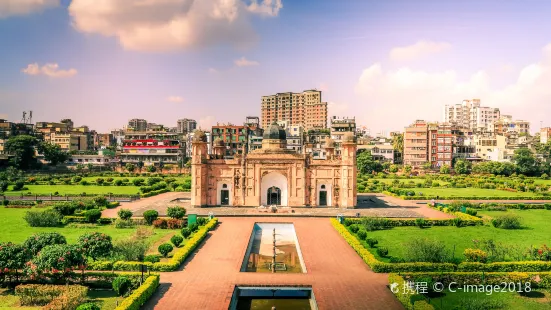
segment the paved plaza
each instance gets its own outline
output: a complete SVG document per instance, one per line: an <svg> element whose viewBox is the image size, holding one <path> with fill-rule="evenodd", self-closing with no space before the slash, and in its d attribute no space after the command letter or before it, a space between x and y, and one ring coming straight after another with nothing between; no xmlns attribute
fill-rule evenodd
<svg viewBox="0 0 551 310"><path fill-rule="evenodd" d="M137 201L121 203L121 206L115 209L110 209L103 212L103 217L117 217L117 211L121 208L129 209L133 211L135 216L141 216L144 211L153 209L158 211L160 215L166 215L168 207L178 205L186 208L189 213L201 215L208 215L211 211L216 216L220 217L227 216L283 216L330 217L334 217L338 214L343 214L350 217L354 216L358 213L362 216L398 218L417 218L421 217L430 218L451 218L451 216L442 212L427 207L425 203L419 203L411 201L407 201L381 194L358 194L358 206L354 209L331 208L325 207L305 207L291 208L290 212L282 213L272 213L260 212L257 208L249 207L221 207L195 208L190 205L190 193L182 192L170 192L138 200Z"/></svg>
<svg viewBox="0 0 551 310"><path fill-rule="evenodd" d="M404 309L387 287L388 283L387 275L373 273L358 255L335 230L327 218L297 218L223 217L215 230L211 232L200 248L193 254L180 271L161 274L161 285L157 292L145 306L144 309L228 309L235 285L308 285L312 287L319 309ZM290 222L294 224L306 267L308 273L294 274L272 274L239 272L247 247L254 222L277 222Z"/></svg>

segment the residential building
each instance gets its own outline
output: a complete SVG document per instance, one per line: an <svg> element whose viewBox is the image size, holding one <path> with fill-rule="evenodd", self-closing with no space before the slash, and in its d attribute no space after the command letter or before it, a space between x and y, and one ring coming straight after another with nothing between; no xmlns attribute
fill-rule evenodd
<svg viewBox="0 0 551 310"><path fill-rule="evenodd" d="M326 145L327 139L330 139L330 131L326 129L321 130L312 130L307 132L306 137L304 148L306 154L311 154L313 159L327 159L327 154Z"/></svg>
<svg viewBox="0 0 551 310"><path fill-rule="evenodd" d="M158 165L160 162L172 164L177 164L179 159L181 159L184 155L185 145L180 140L177 133L159 132L138 132L128 131L125 135L123 142L120 158L124 163L136 163L141 160L145 165Z"/></svg>
<svg viewBox="0 0 551 310"><path fill-rule="evenodd" d="M323 129L327 128L327 102L322 102L321 91L315 90L306 90L301 93L291 93L293 92L278 93L274 95L262 96L261 100L262 128L268 128L272 123L285 120L289 121L289 125L300 125L306 130L319 129Z"/></svg>
<svg viewBox="0 0 551 310"><path fill-rule="evenodd" d="M549 143L548 142L551 138L551 127L545 127L540 129L540 143L545 144Z"/></svg>
<svg viewBox="0 0 551 310"><path fill-rule="evenodd" d="M205 134L207 142L207 148L208 154L212 154L212 149L213 151L212 145L214 140L211 132L205 131L204 132L199 129L189 133L185 136L185 157L187 158L191 158L192 154L192 142L196 132L200 131L204 134Z"/></svg>
<svg viewBox="0 0 551 310"><path fill-rule="evenodd" d="M491 132L498 134L504 134L510 132L515 132L519 134L530 134L530 122L523 120L513 120L512 115L503 115L496 121L491 125Z"/></svg>
<svg viewBox="0 0 551 310"><path fill-rule="evenodd" d="M358 145L357 148L358 153L365 151L369 151L371 154L374 160L384 161L392 163L396 162L395 161L395 154L393 146L389 144L382 144L378 145L368 144L366 145Z"/></svg>
<svg viewBox="0 0 551 310"><path fill-rule="evenodd" d="M123 129L115 129L110 131L113 136L114 142L116 146L117 151L122 151L122 147L124 139L125 134L125 130Z"/></svg>
<svg viewBox="0 0 551 310"><path fill-rule="evenodd" d="M355 117L351 118L347 117L340 118L336 116L332 116L331 123L330 134L335 143L335 151L336 155L340 155L340 147L342 143L345 134L348 132L356 133L356 124Z"/></svg>
<svg viewBox="0 0 551 310"><path fill-rule="evenodd" d="M144 119L132 119L130 120L129 120L127 129L130 131L141 132L145 132L147 129L147 121Z"/></svg>
<svg viewBox="0 0 551 310"><path fill-rule="evenodd" d="M295 151L298 153L302 153L304 144L304 140L305 133L303 127L298 125L291 125L286 129L287 141L287 148Z"/></svg>
<svg viewBox="0 0 551 310"><path fill-rule="evenodd" d="M264 130L260 126L260 118L256 116L248 116L245 121L244 126L249 128L248 132L247 143L247 151L251 151L259 149L262 147L263 134Z"/></svg>
<svg viewBox="0 0 551 310"><path fill-rule="evenodd" d="M197 122L196 121L192 119L185 118L183 119L179 119L177 122L177 128L176 132L180 134L187 134L192 132L196 130L197 126Z"/></svg>
<svg viewBox="0 0 551 310"><path fill-rule="evenodd" d="M243 149L247 144L247 140L249 133L249 128L243 125L223 124L218 124L212 127L212 131L211 131L213 140L214 142L217 138L223 141L226 148L225 156L232 156L239 153L242 153Z"/></svg>
<svg viewBox="0 0 551 310"><path fill-rule="evenodd" d="M60 146L61 150L68 152L75 151L88 150L88 141L87 136L83 134L73 133L52 132L48 135L44 135L45 142L49 142Z"/></svg>
<svg viewBox="0 0 551 310"><path fill-rule="evenodd" d="M416 168L420 167L428 161L429 161L427 148L429 143L428 128L428 123L422 120L417 120L412 124L408 127L405 128L404 137L404 144L403 161L404 165L409 165Z"/></svg>
<svg viewBox="0 0 551 310"><path fill-rule="evenodd" d="M100 150L97 155L91 155L73 154L69 160L68 159L68 164L70 165L85 164L83 165L92 164L95 166L104 166L115 165L116 161L110 156L106 155Z"/></svg>
<svg viewBox="0 0 551 310"><path fill-rule="evenodd" d="M429 160L432 168L437 168L441 167L445 165L452 166L453 143L452 126L448 123L436 123L434 124L429 124L428 129L428 138L430 154L429 155Z"/></svg>
<svg viewBox="0 0 551 310"><path fill-rule="evenodd" d="M500 110L496 108L485 107L481 106L480 99L473 99L471 100L463 100L460 104L450 105L445 105L444 110L444 122L452 124L462 128L467 128L479 132L485 132L490 124L499 119L500 115Z"/></svg>
<svg viewBox="0 0 551 310"><path fill-rule="evenodd" d="M106 133L102 134L97 134L96 137L97 144L96 147L99 148L106 148L111 147L116 145L116 141L114 135L111 133Z"/></svg>

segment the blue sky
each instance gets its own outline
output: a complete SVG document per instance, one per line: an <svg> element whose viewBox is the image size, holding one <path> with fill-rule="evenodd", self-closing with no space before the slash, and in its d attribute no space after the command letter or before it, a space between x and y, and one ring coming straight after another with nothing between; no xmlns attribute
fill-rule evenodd
<svg viewBox="0 0 551 310"><path fill-rule="evenodd" d="M75 0L69 1L47 0L43 6L30 4L32 0L0 0L0 113L19 121L22 110L33 110L35 121L53 121L71 117L77 125L85 124L99 131L122 127L131 118L142 118L174 127L178 118L196 118L204 128L218 122L243 123L245 116L260 114L260 96L272 93L316 88L324 90L323 99L329 103L329 115L355 116L361 124L373 130L399 130L416 119L442 120L443 105L457 103L462 99L480 98L483 104L501 108L503 114L513 114L514 118L531 120L536 131L541 121L550 126L551 73L551 36L551 1L287 1L156 0Z"/></svg>

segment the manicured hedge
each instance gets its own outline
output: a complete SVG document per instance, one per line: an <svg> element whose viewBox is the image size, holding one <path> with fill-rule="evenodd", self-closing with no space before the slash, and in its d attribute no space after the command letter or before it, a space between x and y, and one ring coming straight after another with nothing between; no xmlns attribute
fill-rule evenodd
<svg viewBox="0 0 551 310"><path fill-rule="evenodd" d="M460 271L471 272L475 271L496 272L538 272L551 271L551 262L537 261L511 262L480 263L476 262L463 262L457 265L450 263L427 263L423 262L409 263L387 263L379 261L370 251L366 249L363 245L355 236L351 234L345 226L339 223L337 219L331 219L331 223L336 230L359 255L364 261L374 272L381 273L400 272L449 271ZM348 221L357 219L345 219Z"/></svg>
<svg viewBox="0 0 551 310"><path fill-rule="evenodd" d="M116 310L139 310L155 292L158 288L160 279L159 275L150 275L144 282L141 286L134 290L133 293L122 301L121 304L116 307Z"/></svg>
<svg viewBox="0 0 551 310"><path fill-rule="evenodd" d="M388 218L388 227L399 227L412 226L416 226L416 219L396 219ZM453 219L432 219L424 219L426 226L454 226L455 224ZM474 226L483 224L483 221L480 219L475 217L466 219L462 218L463 222L462 222L464 226ZM360 223L362 218L348 218L345 220L354 223Z"/></svg>
<svg viewBox="0 0 551 310"><path fill-rule="evenodd" d="M412 310L430 310L435 308L424 300L417 300L412 305L412 300L415 300L419 298L424 298L419 294L403 294L404 289L404 285L406 285L406 280L398 274L393 273L388 276L389 284L397 283L398 285L393 293L398 300L401 302L405 309Z"/></svg>
<svg viewBox="0 0 551 310"><path fill-rule="evenodd" d="M437 195L431 196L410 196L398 195L394 193L386 191L381 192L386 195L391 196L405 200L430 200L434 199L443 200L550 200L551 197L547 196L530 196L526 197L526 196L513 197L507 196L503 197L497 196L490 196L486 197L482 196L477 197L469 196L435 196Z"/></svg>
<svg viewBox="0 0 551 310"><path fill-rule="evenodd" d="M216 226L218 222L218 218L214 218L205 225L200 227L198 231L192 235L183 247L177 249L169 262L156 262L158 263L145 262L142 264L147 266L148 270L157 271L176 271L185 260L197 247L205 238L208 232ZM88 264L88 270L106 270L129 271L140 271L142 262L122 261L113 262L107 261L93 261Z"/></svg>
<svg viewBox="0 0 551 310"><path fill-rule="evenodd" d="M165 189L161 189L153 191L147 192L149 193L140 194L141 197L144 198L153 196L164 193L171 191L167 188L163 188Z"/></svg>
<svg viewBox="0 0 551 310"><path fill-rule="evenodd" d="M169 263L163 262L158 262L153 264L152 270L165 272L168 271L176 271L185 260L201 243L206 237L208 232L216 226L218 222L218 218L214 218L205 225L199 228L199 230L188 240L184 246L180 248L176 251L171 259Z"/></svg>

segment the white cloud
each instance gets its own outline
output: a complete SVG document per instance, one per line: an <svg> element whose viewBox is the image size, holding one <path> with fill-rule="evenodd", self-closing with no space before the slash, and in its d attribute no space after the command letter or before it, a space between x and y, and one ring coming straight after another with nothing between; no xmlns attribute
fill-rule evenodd
<svg viewBox="0 0 551 310"><path fill-rule="evenodd" d="M56 7L60 5L60 0L0 0L0 18L11 16L20 15L25 15L33 13L40 12L46 9Z"/></svg>
<svg viewBox="0 0 551 310"><path fill-rule="evenodd" d="M277 16L279 12L279 10L283 7L282 2L281 0L261 0L260 4L257 0L252 0L250 5L247 6L247 10L251 12L256 13L263 15L270 16Z"/></svg>
<svg viewBox="0 0 551 310"><path fill-rule="evenodd" d="M209 68L208 71L210 73L218 73L218 70L214 68Z"/></svg>
<svg viewBox="0 0 551 310"><path fill-rule="evenodd" d="M71 77L77 74L77 70L73 68L67 70L63 70L59 69L59 65L56 63L48 63L40 67L37 62L29 65L20 71L28 75L44 75L55 78Z"/></svg>
<svg viewBox="0 0 551 310"><path fill-rule="evenodd" d="M249 6L241 0L107 0L73 0L69 7L69 13L72 17L74 27L80 31L116 37L125 49L133 50L162 52L221 44L229 44L241 47L251 44L256 38L256 34L250 22L250 15L263 15L276 16L280 8L280 1L273 2L268 0L258 3L254 0Z"/></svg>
<svg viewBox="0 0 551 310"><path fill-rule="evenodd" d="M167 101L172 102L176 102L174 103L181 102L183 101L183 98L179 96L169 96L168 98L167 96Z"/></svg>
<svg viewBox="0 0 551 310"><path fill-rule="evenodd" d="M344 103L339 103L330 101L329 103L328 101L328 114L331 116L337 116L339 117L348 116L344 114L350 113L349 112L349 108L348 104Z"/></svg>
<svg viewBox="0 0 551 310"><path fill-rule="evenodd" d="M363 71L356 85L356 92L362 99L362 103L357 106L350 107L351 111L356 111L361 122L380 129L387 129L391 126L398 129L411 123L416 119L424 119L430 121L443 121L444 104L460 103L462 99L480 98L484 106L499 107L504 114L512 114L515 119L527 119L534 124L539 123L541 117L551 114L551 56L551 43L543 51L543 58L537 63L526 65L522 70L517 71L518 77L514 83L500 88L491 88L492 76L485 71L473 72L468 79L461 79L456 71L429 72L411 69L406 67L393 71L385 71L380 64L374 64Z"/></svg>
<svg viewBox="0 0 551 310"><path fill-rule="evenodd" d="M445 42L419 41L412 45L407 46L403 47L397 47L392 49L389 56L391 60L396 61L408 61L417 59L425 57L429 55L443 52L451 48L451 44Z"/></svg>
<svg viewBox="0 0 551 310"><path fill-rule="evenodd" d="M241 57L241 58L234 61L235 65L240 66L238 67L251 66L258 66L259 64L259 62L246 59L245 57Z"/></svg>

